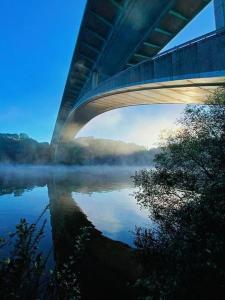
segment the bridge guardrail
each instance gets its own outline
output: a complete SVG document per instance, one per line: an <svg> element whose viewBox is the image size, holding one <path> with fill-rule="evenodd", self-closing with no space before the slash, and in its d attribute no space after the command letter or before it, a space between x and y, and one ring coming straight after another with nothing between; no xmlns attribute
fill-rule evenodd
<svg viewBox="0 0 225 300"><path fill-rule="evenodd" d="M217 35L225 33L225 28L222 29L213 31L209 33L203 35L199 37L198 37L186 42L174 47L160 53L153 57L152 59L154 59L175 51L191 45L204 40L210 38L214 36L219 36Z"/></svg>
<svg viewBox="0 0 225 300"><path fill-rule="evenodd" d="M149 65L149 66L159 59L163 57L173 53L173 54L182 49L186 49L202 42L206 40L211 39L214 37L217 37L221 35L225 35L225 28L222 29L213 31L204 35L191 40L187 42L183 43L168 50L158 54L150 59L146 60L127 69L122 71L101 83L98 87L94 89L89 91L80 98L77 102L74 108L78 107L81 104L85 101L85 99L91 98L100 94L115 90L115 89L119 89L123 86L125 87L131 78L131 81L135 81L135 77L141 72L143 72L142 67L144 65ZM149 72L148 68L145 68L144 72ZM117 80L119 77L120 84L118 84ZM136 71L140 68L139 72Z"/></svg>

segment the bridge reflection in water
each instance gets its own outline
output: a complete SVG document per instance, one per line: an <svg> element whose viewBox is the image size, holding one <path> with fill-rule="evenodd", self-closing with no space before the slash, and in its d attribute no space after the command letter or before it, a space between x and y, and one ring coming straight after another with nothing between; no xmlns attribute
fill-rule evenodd
<svg viewBox="0 0 225 300"><path fill-rule="evenodd" d="M126 287L128 282L132 282L137 278L141 268L135 260L134 252L131 248L122 242L114 241L102 235L100 231L95 228L73 199L70 192L62 189L62 186L55 183L49 183L48 188L50 203L50 209L55 261L60 264L69 256L73 254L74 250L74 244L77 236L81 233L81 229L85 227L91 228L91 232L90 240L87 245L87 251L79 268L82 293L85 299L97 299L107 297L107 299L115 299L118 294L124 297L124 299L132 299L132 293Z"/></svg>
<svg viewBox="0 0 225 300"><path fill-rule="evenodd" d="M125 299L130 299L135 298L134 290L127 288L127 282L133 282L140 274L142 269L135 256L134 250L125 243L110 239L97 230L77 204L72 191L89 193L99 191L112 191L116 189L130 188L132 182L128 179L134 170L130 172L125 171L124 173L118 170L114 174L107 171L108 176L75 172L56 172L54 168L47 169L36 172L31 168L20 172L16 169L12 170L8 173L0 172L1 194L7 194L16 193L22 195L23 192L47 185L50 208L50 218L53 246L53 253L56 264L60 265L67 262L68 257L74 253L74 243L84 227L88 227L90 231L90 240L87 244L87 249L84 256L77 267L73 271L78 274L79 281L81 285L81 289L84 299L115 299L118 294ZM88 187L84 186L84 181L89 179ZM22 215L17 217L24 217Z"/></svg>

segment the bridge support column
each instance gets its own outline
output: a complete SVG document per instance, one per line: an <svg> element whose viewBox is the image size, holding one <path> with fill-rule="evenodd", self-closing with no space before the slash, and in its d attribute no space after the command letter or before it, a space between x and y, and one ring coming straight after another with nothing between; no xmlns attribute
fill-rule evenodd
<svg viewBox="0 0 225 300"><path fill-rule="evenodd" d="M214 8L216 23L216 28L219 29L224 28L225 26L225 0L214 0Z"/></svg>

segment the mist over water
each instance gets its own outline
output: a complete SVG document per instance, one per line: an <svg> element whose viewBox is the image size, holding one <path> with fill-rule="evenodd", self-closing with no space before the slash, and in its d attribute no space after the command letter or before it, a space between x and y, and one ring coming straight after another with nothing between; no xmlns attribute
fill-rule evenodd
<svg viewBox="0 0 225 300"><path fill-rule="evenodd" d="M133 247L134 232L135 226L147 226L151 225L151 221L148 216L148 212L138 206L133 196L134 188L131 176L133 176L138 167L123 167L95 166L91 167L33 166L0 165L0 231L3 236L14 229L14 225L18 223L20 218L25 218L30 222L34 222L38 217L46 206L50 205L45 215L47 221L45 237L42 242L42 248L47 249L52 246L52 234L61 226L63 226L63 220L60 225L60 220L70 219L72 226L78 226L76 217L79 211L79 218L82 217L88 224L90 223L107 238L125 243Z"/></svg>

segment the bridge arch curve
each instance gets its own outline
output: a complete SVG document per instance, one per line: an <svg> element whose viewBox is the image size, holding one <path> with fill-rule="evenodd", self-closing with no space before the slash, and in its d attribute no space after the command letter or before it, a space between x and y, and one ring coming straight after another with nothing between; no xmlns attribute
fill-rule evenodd
<svg viewBox="0 0 225 300"><path fill-rule="evenodd" d="M85 92L80 98L69 114L60 134L60 140L71 140L78 132L82 128L93 118L105 112L115 109L133 105L156 104L164 104L168 103L179 104L199 104L203 103L209 93L225 83L225 29L208 34L160 54L149 60L143 62L123 71L103 82L95 89Z"/></svg>

